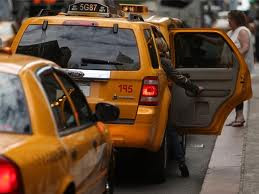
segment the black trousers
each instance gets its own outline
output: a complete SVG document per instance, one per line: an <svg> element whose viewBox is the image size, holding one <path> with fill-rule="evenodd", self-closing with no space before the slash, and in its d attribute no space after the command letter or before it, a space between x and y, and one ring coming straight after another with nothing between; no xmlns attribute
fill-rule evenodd
<svg viewBox="0 0 259 194"><path fill-rule="evenodd" d="M244 110L243 109L244 103L243 102L236 107L236 111Z"/></svg>
<svg viewBox="0 0 259 194"><path fill-rule="evenodd" d="M172 107L170 107L168 115L167 133L168 142L169 150L172 157L173 155L173 159L175 159L178 163L186 161L185 160L185 154L182 146L180 142L178 133L177 133L176 129L173 125L172 120Z"/></svg>

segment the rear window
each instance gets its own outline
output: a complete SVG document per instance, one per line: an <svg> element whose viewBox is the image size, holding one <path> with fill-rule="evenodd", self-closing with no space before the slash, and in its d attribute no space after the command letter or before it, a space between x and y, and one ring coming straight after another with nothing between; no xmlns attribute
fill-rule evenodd
<svg viewBox="0 0 259 194"><path fill-rule="evenodd" d="M31 55L44 58L55 62L64 68L74 69L97 70L139 70L139 55L135 36L133 31L129 29L118 29L118 32L114 32L113 28L109 28L90 26L78 26L56 25L49 25L45 31L42 30L42 25L30 25L25 31L17 49L17 53Z"/></svg>
<svg viewBox="0 0 259 194"><path fill-rule="evenodd" d="M0 72L0 132L4 132L25 133L30 133L30 121L28 113L27 106L24 93L21 82L17 75L16 75Z"/></svg>

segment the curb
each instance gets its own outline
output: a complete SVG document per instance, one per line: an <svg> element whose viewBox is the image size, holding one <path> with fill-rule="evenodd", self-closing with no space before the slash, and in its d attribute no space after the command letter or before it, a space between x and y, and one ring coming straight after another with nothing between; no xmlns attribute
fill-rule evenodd
<svg viewBox="0 0 259 194"><path fill-rule="evenodd" d="M222 131L221 136L218 136L211 157L202 187L200 194L216 194L220 193L225 194L235 194L239 192L240 186L241 173L242 155L244 139L244 135L247 127L241 128L236 128L229 126L225 126ZM225 123L227 123L233 120L235 115L234 110L229 116ZM248 112L247 110L248 104L246 101L244 107L246 116Z"/></svg>

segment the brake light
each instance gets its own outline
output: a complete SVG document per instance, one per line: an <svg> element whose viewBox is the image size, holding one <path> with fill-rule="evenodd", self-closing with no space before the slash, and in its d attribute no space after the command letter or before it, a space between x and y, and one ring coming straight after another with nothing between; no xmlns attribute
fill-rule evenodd
<svg viewBox="0 0 259 194"><path fill-rule="evenodd" d="M21 183L19 170L17 167L17 166L7 159L0 156L0 194L20 194L21 188Z"/></svg>
<svg viewBox="0 0 259 194"><path fill-rule="evenodd" d="M158 86L156 85L144 85L142 89L142 96L147 97L156 97L158 94Z"/></svg>
<svg viewBox="0 0 259 194"><path fill-rule="evenodd" d="M159 86L158 77L149 76L144 78L142 87L140 101L140 105L148 105L153 106L158 105L159 95Z"/></svg>

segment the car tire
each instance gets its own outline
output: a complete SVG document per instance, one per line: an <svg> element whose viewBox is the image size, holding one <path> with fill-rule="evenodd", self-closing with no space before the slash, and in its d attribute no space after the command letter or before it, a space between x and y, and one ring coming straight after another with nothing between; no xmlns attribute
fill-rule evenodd
<svg viewBox="0 0 259 194"><path fill-rule="evenodd" d="M66 194L75 194L75 186L72 184L70 184L67 188L65 192L63 193Z"/></svg>
<svg viewBox="0 0 259 194"><path fill-rule="evenodd" d="M152 160L152 179L154 183L159 184L160 184L166 181L166 175L168 156L168 150L167 139L167 135L165 134L163 142L158 152L152 154L153 156L151 162Z"/></svg>

